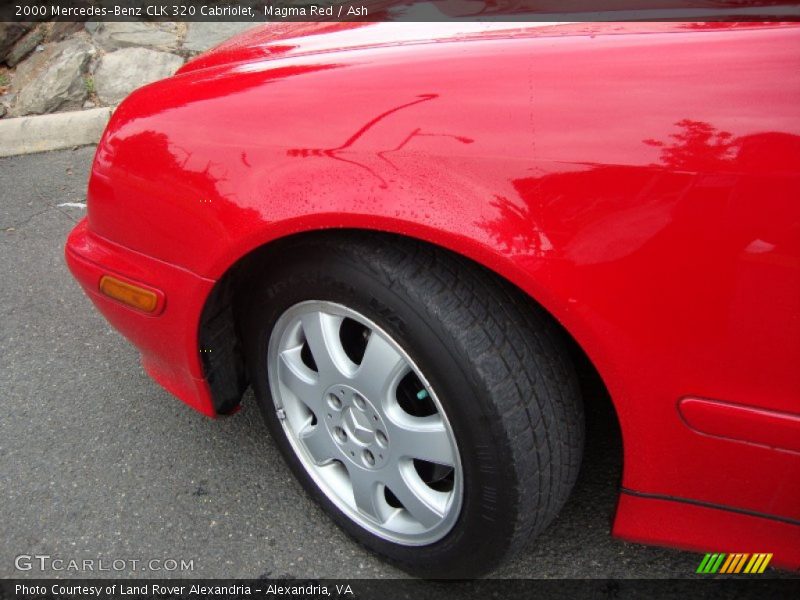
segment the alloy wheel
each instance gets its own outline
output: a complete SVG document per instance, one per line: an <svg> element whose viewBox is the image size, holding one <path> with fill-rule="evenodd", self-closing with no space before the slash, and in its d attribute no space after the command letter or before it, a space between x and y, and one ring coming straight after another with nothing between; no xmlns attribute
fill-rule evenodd
<svg viewBox="0 0 800 600"><path fill-rule="evenodd" d="M269 339L268 376L275 408L284 430L300 462L325 495L356 523L386 540L405 545L432 544L446 535L455 524L461 507L463 491L463 474L453 431L434 390L411 358L388 333L363 314L342 305L325 301L305 301L290 307L278 320Z"/></svg>

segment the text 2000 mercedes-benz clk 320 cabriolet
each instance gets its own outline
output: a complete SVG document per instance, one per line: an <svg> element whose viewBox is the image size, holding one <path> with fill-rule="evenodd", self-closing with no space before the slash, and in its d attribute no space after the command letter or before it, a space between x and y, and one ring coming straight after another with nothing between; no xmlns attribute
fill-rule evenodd
<svg viewBox="0 0 800 600"><path fill-rule="evenodd" d="M622 538L689 549L772 553L776 565L800 565L800 25L774 23L482 24L333 24L253 30L188 63L173 77L138 90L118 107L98 147L88 190L88 216L70 235L65 253L72 272L107 319L139 348L146 371L174 395L208 416L231 413L251 385L277 444L308 493L355 539L412 573L428 576L470 576L486 572L552 522L572 490L583 454L584 412L595 400L579 382L587 371L603 383L622 432L624 471L612 533Z"/></svg>

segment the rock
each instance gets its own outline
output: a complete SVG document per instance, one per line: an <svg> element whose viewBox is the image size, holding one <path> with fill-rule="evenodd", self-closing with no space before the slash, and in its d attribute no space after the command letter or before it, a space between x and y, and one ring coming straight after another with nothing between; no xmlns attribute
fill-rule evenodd
<svg viewBox="0 0 800 600"><path fill-rule="evenodd" d="M44 34L41 28L36 28L20 38L8 52L5 59L8 66L13 67L23 60L27 56L44 40Z"/></svg>
<svg viewBox="0 0 800 600"><path fill-rule="evenodd" d="M11 86L11 92L17 94L16 102L11 112L13 117L29 114L42 114L67 109L80 108L88 95L84 74L95 49L88 41L78 38L46 46L44 51L33 55L19 66Z"/></svg>
<svg viewBox="0 0 800 600"><path fill-rule="evenodd" d="M184 42L183 47L193 52L202 52L212 47L217 45L235 35L255 26L253 23L239 22L192 22L187 24L188 28L187 34Z"/></svg>
<svg viewBox="0 0 800 600"><path fill-rule="evenodd" d="M6 115L7 111L6 105L0 104L0 118L2 118Z"/></svg>
<svg viewBox="0 0 800 600"><path fill-rule="evenodd" d="M55 51L57 51L57 45L53 45L40 52L35 53L17 66L15 74L12 81L11 89L16 92L33 81L46 64L48 60L52 58Z"/></svg>
<svg viewBox="0 0 800 600"><path fill-rule="evenodd" d="M96 105L93 101L89 100L88 99L85 103L84 101L83 108L86 109L94 108L97 106Z"/></svg>
<svg viewBox="0 0 800 600"><path fill-rule="evenodd" d="M52 23L50 30L45 37L45 41L50 42L56 42L61 41L67 37L79 31L83 28L84 24L80 22L57 21Z"/></svg>
<svg viewBox="0 0 800 600"><path fill-rule="evenodd" d="M86 28L90 33L94 41L105 50L110 52L129 47L143 47L169 51L175 49L178 44L176 24L172 23L115 22L105 22L103 23L87 23Z"/></svg>
<svg viewBox="0 0 800 600"><path fill-rule="evenodd" d="M183 63L183 58L170 53L160 52L143 48L127 48L110 53L101 58L94 74L94 86L97 94L102 103L112 105L118 103L134 90L149 83L172 75Z"/></svg>
<svg viewBox="0 0 800 600"><path fill-rule="evenodd" d="M13 46L17 40L27 33L33 27L33 23L0 22L0 62L4 61L8 52Z"/></svg>

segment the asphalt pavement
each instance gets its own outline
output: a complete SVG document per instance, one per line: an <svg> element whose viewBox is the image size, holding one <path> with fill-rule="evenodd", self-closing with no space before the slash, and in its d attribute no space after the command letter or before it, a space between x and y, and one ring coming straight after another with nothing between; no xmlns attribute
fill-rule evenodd
<svg viewBox="0 0 800 600"><path fill-rule="evenodd" d="M0 159L0 421L0 577L93 576L91 572L46 569L16 570L15 557L41 555L67 560L163 561L161 571L127 570L95 573L102 576L193 577L310 577L341 578L404 577L403 573L383 563L343 534L304 493L282 461L249 394L239 414L215 421L199 415L165 392L143 373L136 350L106 323L72 279L63 261L63 244L68 231L84 215L85 187L93 151L87 148ZM590 431L585 462L576 489L557 521L525 550L493 575L512 578L692 578L701 555L626 543L609 536L621 468L620 443L614 428L600 419ZM192 571L165 571L171 561L192 561Z"/></svg>

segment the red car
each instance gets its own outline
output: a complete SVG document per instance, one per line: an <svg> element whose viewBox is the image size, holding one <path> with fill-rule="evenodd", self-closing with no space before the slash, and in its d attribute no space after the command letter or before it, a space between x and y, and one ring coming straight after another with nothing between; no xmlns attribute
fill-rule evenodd
<svg viewBox="0 0 800 600"><path fill-rule="evenodd" d="M257 28L186 64L176 76L138 90L117 109L98 148L88 189L88 217L71 232L65 252L70 269L98 308L141 352L145 371L174 395L209 417L234 412L247 386L252 386L270 429L294 473L334 520L357 540L412 573L427 576L473 576L489 570L552 522L571 491L582 459L585 408L597 398L580 394L579 367L600 379L613 403L624 443L624 472L612 534L634 541L707 551L773 553L773 564L796 569L800 561L800 25L783 23L333 24Z"/></svg>

